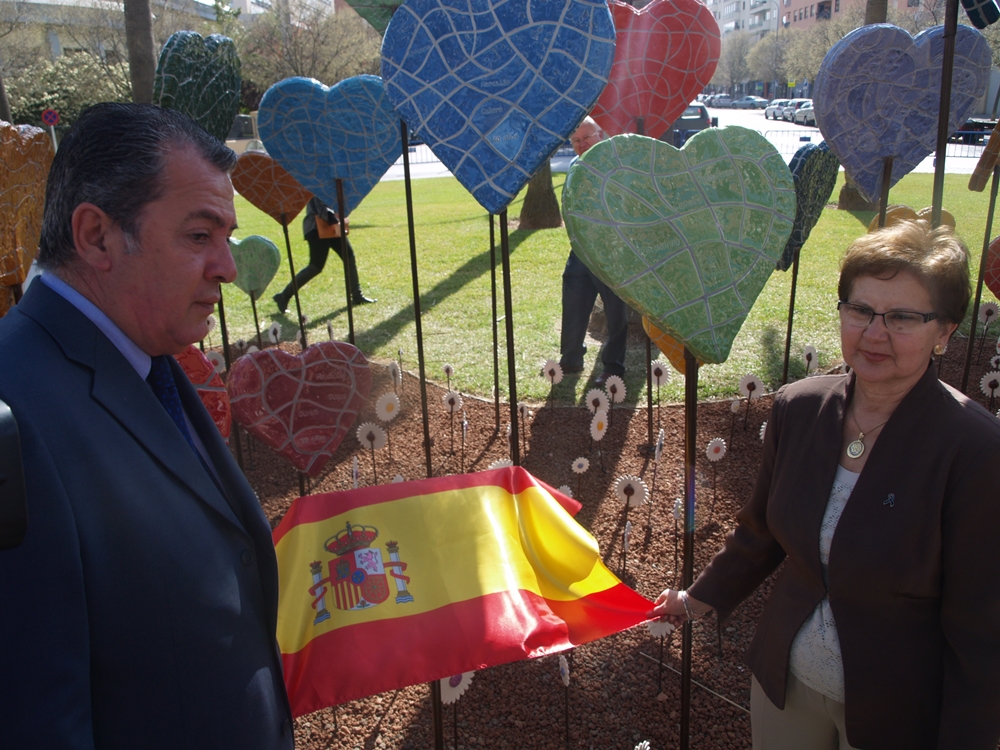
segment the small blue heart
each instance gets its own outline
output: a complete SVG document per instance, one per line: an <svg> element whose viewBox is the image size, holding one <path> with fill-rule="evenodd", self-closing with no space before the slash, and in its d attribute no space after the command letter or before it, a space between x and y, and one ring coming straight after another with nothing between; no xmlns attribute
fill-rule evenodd
<svg viewBox="0 0 1000 750"><path fill-rule="evenodd" d="M342 179L347 214L351 213L401 155L399 118L386 96L382 79L376 76L365 75L346 79L329 89L316 80L298 77L286 79L268 89L261 101L258 117L258 129L269 154L304 186L330 207L337 207L336 178Z"/></svg>
<svg viewBox="0 0 1000 750"><path fill-rule="evenodd" d="M816 122L833 151L865 197L872 202L879 200L884 158L894 156L891 179L892 186L936 149L943 45L943 26L933 27L913 37L900 28L885 24L864 26L847 34L827 52L817 76L813 96ZM954 132L965 121L985 91L991 65L990 47L984 37L972 27L960 25L957 30L948 133Z"/></svg>
<svg viewBox="0 0 1000 750"><path fill-rule="evenodd" d="M418 134L486 210L499 214L551 155L561 146L593 107L608 81L615 54L615 29L606 0L446 0L409 0L396 11L382 40L382 72L390 99L410 128Z"/></svg>
<svg viewBox="0 0 1000 750"><path fill-rule="evenodd" d="M782 254L777 263L777 270L786 271L793 264L795 253L802 248L830 198L834 189L840 166L836 156L830 151L827 142L819 144L808 143L797 151L788 166L794 180L796 199L796 212L792 232Z"/></svg>

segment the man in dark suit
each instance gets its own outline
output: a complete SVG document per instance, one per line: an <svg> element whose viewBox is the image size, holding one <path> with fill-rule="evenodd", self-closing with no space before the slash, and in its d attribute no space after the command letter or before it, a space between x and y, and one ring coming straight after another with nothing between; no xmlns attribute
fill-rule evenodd
<svg viewBox="0 0 1000 750"><path fill-rule="evenodd" d="M236 156L183 115L149 106L105 104L88 110L63 140L49 176L39 260L46 273L32 284L19 305L0 321L0 398L10 405L21 433L28 507L28 531L22 546L0 553L0 744L9 748L284 749L293 747L291 720L276 643L277 573L268 521L190 383L170 355L203 338L222 283L233 281L236 272L226 239L237 224L229 175Z"/></svg>

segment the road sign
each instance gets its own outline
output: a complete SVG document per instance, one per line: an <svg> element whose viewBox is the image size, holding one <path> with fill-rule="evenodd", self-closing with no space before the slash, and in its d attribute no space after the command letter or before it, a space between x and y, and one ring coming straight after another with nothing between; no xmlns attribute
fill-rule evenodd
<svg viewBox="0 0 1000 750"><path fill-rule="evenodd" d="M53 126L57 125L60 119L57 111L53 109L45 109L41 116L43 121L46 125Z"/></svg>

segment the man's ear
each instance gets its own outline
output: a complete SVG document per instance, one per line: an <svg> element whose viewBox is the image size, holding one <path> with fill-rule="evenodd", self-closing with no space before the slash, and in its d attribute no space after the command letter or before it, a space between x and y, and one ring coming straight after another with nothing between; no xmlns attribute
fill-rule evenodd
<svg viewBox="0 0 1000 750"><path fill-rule="evenodd" d="M91 203L84 202L76 206L72 215L72 231L75 249L80 260L87 266L100 271L109 271L112 266L111 244L115 243L120 232L115 223L102 209Z"/></svg>

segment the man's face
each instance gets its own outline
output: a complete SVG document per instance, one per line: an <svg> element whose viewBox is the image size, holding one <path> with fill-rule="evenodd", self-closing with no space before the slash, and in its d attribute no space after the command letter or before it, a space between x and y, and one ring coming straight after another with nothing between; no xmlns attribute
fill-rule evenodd
<svg viewBox="0 0 1000 750"><path fill-rule="evenodd" d="M570 142L577 156L581 156L592 146L602 140L600 129L593 123L585 122L571 135Z"/></svg>
<svg viewBox="0 0 1000 750"><path fill-rule="evenodd" d="M164 158L163 191L160 198L144 206L138 218L138 244L142 250L136 254L118 253L110 276L118 299L115 306L121 320L114 321L149 355L172 354L205 337L208 330L207 320L220 298L220 285L235 280L236 270L227 239L236 226L232 184L228 175L215 168L188 146L170 150Z"/></svg>

